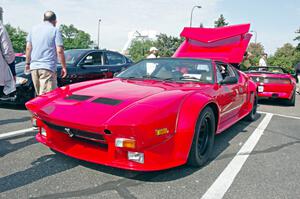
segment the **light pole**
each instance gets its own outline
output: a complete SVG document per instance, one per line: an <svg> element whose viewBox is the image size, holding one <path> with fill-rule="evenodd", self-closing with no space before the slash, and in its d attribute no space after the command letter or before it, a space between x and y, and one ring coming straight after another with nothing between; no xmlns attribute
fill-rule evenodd
<svg viewBox="0 0 300 199"><path fill-rule="evenodd" d="M100 25L101 19L99 19L98 22L98 33L97 46L99 50L100 48Z"/></svg>
<svg viewBox="0 0 300 199"><path fill-rule="evenodd" d="M190 28L192 26L192 22L193 14L194 9L197 8L199 9L203 7L199 6L194 6L191 11L190 22Z"/></svg>
<svg viewBox="0 0 300 199"><path fill-rule="evenodd" d="M253 30L249 31L255 33L255 45L257 42L257 31Z"/></svg>

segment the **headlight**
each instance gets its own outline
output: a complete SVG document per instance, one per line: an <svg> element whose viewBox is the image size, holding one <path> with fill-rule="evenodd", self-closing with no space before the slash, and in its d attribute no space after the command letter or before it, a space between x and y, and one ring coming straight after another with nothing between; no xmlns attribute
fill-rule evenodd
<svg viewBox="0 0 300 199"><path fill-rule="evenodd" d="M16 84L19 85L25 84L29 81L28 80L27 78L20 77L16 77Z"/></svg>

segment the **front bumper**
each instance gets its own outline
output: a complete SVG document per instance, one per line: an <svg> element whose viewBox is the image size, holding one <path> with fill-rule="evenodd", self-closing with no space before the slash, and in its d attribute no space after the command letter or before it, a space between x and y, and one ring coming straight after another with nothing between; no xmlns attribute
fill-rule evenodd
<svg viewBox="0 0 300 199"><path fill-rule="evenodd" d="M76 139L75 137L71 137L67 134L65 132L61 132L50 127L40 120L38 120L37 125L39 126L40 132L36 136L36 140L51 148L66 155L82 160L90 162L104 165L128 170L145 171L151 171L162 170L174 167L185 164L186 161L182 160L178 160L174 154L177 154L174 150L174 138L171 138L162 143L159 144L140 151L121 148L115 146L115 138L113 134L107 135L105 133L101 134L106 142L102 143L93 143L87 142L81 139ZM127 155L128 151L135 152L144 153L144 163L139 163L129 160ZM47 137L41 134L41 128L45 129L47 133Z"/></svg>

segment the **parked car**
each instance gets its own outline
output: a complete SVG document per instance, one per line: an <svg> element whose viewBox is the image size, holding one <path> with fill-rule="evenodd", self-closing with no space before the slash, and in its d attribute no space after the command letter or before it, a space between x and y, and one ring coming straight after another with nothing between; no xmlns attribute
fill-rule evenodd
<svg viewBox="0 0 300 199"><path fill-rule="evenodd" d="M243 27L229 31L225 28L220 28L207 33L212 39L211 34L223 38L233 37L237 39L227 41L223 43L218 40L217 45L227 46L223 52L202 54L202 58L160 58L143 60L133 65L113 79L97 80L65 86L27 102L26 106L33 114L33 125L40 127L35 139L54 150L79 159L109 166L132 170L150 171L166 169L187 163L194 166L202 166L207 162L213 150L215 134L221 133L241 119L246 118L251 121L255 120L257 105L256 85L247 75L231 66L226 60L241 60L244 53L243 50L247 47L238 43L234 46L231 42L246 42L251 37L244 37L248 29ZM190 48L184 45L188 42L190 36L186 36L186 40L174 56L188 56ZM199 29L188 29L189 35L196 35L195 40L199 34L193 34ZM234 47L235 53L230 54L224 53L230 47ZM190 52L190 56L195 55L194 51Z"/></svg>
<svg viewBox="0 0 300 199"><path fill-rule="evenodd" d="M26 103L26 107L34 114L34 122L40 129L36 137L38 141L57 151L76 158L100 164L132 170L160 170L188 163L197 166L203 165L208 159L212 151L215 134L220 133L241 119L246 117L250 120L254 120L256 112L256 85L244 74L228 64L207 59L175 58L157 58L144 60L132 66L112 79L90 81L66 86L55 90L47 94L38 97ZM223 78L219 69L221 66L225 67L229 74Z"/></svg>
<svg viewBox="0 0 300 199"><path fill-rule="evenodd" d="M127 57L116 52L105 50L99 50L81 49L79 50L69 50L65 51L66 62L67 66L68 74L66 78L62 79L60 76L61 67L62 66L58 65L58 86L63 86L68 84L90 80L108 78L112 78L114 74L120 72L128 67L134 63ZM16 79L17 90L13 97L6 100L0 100L0 102L4 103L23 104L35 96L35 92L30 74L25 74L24 72L25 62L22 62L16 65L17 78Z"/></svg>
<svg viewBox="0 0 300 199"><path fill-rule="evenodd" d="M258 88L258 97L261 98L283 99L287 100L288 104L292 106L296 105L295 104L296 92L296 81L295 77L287 72L284 68L276 66L269 66L265 67L261 66L253 66L248 68L246 72L251 79L257 84Z"/></svg>
<svg viewBox="0 0 300 199"><path fill-rule="evenodd" d="M15 63L17 64L23 62L25 62L26 58L25 54L21 53L15 53Z"/></svg>

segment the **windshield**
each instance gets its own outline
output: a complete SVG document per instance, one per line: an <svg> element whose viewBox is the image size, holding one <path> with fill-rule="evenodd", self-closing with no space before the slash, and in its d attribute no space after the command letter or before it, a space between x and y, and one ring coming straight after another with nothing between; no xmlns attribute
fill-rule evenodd
<svg viewBox="0 0 300 199"><path fill-rule="evenodd" d="M248 72L253 72L268 73L284 73L284 71L279 67L250 67L248 70Z"/></svg>
<svg viewBox="0 0 300 199"><path fill-rule="evenodd" d="M213 72L212 68L211 61L207 60L189 59L160 58L158 59L150 59L144 60L130 67L117 76L118 78L141 79L152 79L161 80L182 81L193 81L209 83L213 83Z"/></svg>
<svg viewBox="0 0 300 199"><path fill-rule="evenodd" d="M66 53L65 54L66 64L73 64L81 57L84 52L85 51L79 50L68 50L64 52Z"/></svg>

